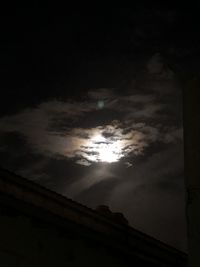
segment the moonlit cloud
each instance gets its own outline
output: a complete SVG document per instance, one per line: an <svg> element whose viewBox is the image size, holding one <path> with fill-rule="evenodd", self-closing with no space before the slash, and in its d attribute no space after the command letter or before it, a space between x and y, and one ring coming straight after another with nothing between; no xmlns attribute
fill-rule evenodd
<svg viewBox="0 0 200 267"><path fill-rule="evenodd" d="M118 99L115 90L103 88L98 90L89 92L89 98L84 102L60 101L56 100L43 103L32 109L26 109L12 116L6 116L0 119L0 124L1 132L17 132L23 135L30 146L33 152L52 157L56 157L60 156L75 160L77 164L89 166L94 162L105 162L112 163L128 157L140 155L144 153L145 149L155 142L160 142L169 143L180 137L180 129L167 127L163 132L162 125L149 123L143 119L151 118L155 118L156 112L163 110L165 105L157 102L156 98L151 94L137 94L118 96ZM102 112L97 110L96 99L107 99L104 110L118 110L122 115L123 120L113 120L108 124L104 124L94 127L80 127L82 119L90 119L94 112ZM77 121L80 126L76 127Z"/></svg>
<svg viewBox="0 0 200 267"><path fill-rule="evenodd" d="M147 145L147 139L150 139L145 134L139 131L128 129L128 132L124 133L125 128L118 128L115 121L115 126L111 125L107 125L95 128L84 130L86 129L80 129L81 133L82 132L86 131L88 135L88 139L82 140L80 136L80 143L84 143L84 145L81 145L79 151L75 151L75 155L83 157L91 162L117 162L122 158L127 156L131 153L136 154L141 153Z"/></svg>
<svg viewBox="0 0 200 267"><path fill-rule="evenodd" d="M142 153L143 151L152 141L156 141L155 137L154 137L156 130L143 124L136 124L134 130L134 125L131 127L127 127L118 121L113 121L113 124L100 126L92 128L66 128L66 133L59 134L56 130L50 131L48 127L55 115L56 117L57 110L53 107L48 115L44 110L37 109L30 111L26 111L20 114L6 118L1 120L2 129L6 132L13 131L19 132L25 136L28 142L32 147L32 149L38 153L53 156L60 155L69 158L79 158L76 163L89 166L93 162L114 162L119 160L123 157L127 156L131 153L136 155Z"/></svg>

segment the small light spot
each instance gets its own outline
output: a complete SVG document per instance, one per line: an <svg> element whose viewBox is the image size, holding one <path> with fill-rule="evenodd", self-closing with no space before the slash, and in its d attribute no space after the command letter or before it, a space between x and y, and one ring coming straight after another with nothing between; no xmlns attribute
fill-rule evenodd
<svg viewBox="0 0 200 267"><path fill-rule="evenodd" d="M103 100L99 100L97 104L98 108L101 109L105 106L105 104Z"/></svg>

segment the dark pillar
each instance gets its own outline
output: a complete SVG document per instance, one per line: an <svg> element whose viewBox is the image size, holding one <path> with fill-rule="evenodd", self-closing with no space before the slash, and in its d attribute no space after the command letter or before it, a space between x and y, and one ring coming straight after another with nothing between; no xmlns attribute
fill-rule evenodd
<svg viewBox="0 0 200 267"><path fill-rule="evenodd" d="M188 228L189 255L189 266L194 267L200 266L200 75L184 86L184 105L183 109L184 113L184 131L185 153L185 178L187 193L187 206Z"/></svg>

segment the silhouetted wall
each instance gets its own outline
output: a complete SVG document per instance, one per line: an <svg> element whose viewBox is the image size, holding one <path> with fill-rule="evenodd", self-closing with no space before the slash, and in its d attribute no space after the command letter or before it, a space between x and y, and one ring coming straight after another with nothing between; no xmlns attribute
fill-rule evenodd
<svg viewBox="0 0 200 267"><path fill-rule="evenodd" d="M1 239L0 246L0 265L3 267L26 266L50 266L58 267L71 266L125 266L123 258L118 255L107 248L94 242L89 241L85 238L82 238L74 232L56 228L56 227L32 218L18 214L15 212L9 214L1 209L0 224L0 235Z"/></svg>

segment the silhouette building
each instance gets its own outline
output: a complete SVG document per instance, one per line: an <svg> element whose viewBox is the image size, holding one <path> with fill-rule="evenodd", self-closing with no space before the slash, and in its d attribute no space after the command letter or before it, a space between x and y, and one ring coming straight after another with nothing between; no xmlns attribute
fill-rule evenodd
<svg viewBox="0 0 200 267"><path fill-rule="evenodd" d="M1 239L0 246L0 262L2 267L45 266L54 266L58 267L71 266L113 266L117 267L128 266L187 266L187 255L184 253L138 231L129 226L127 220L119 213L113 213L105 206L100 206L95 211L42 187L32 182L4 170L0 170L0 235Z"/></svg>

